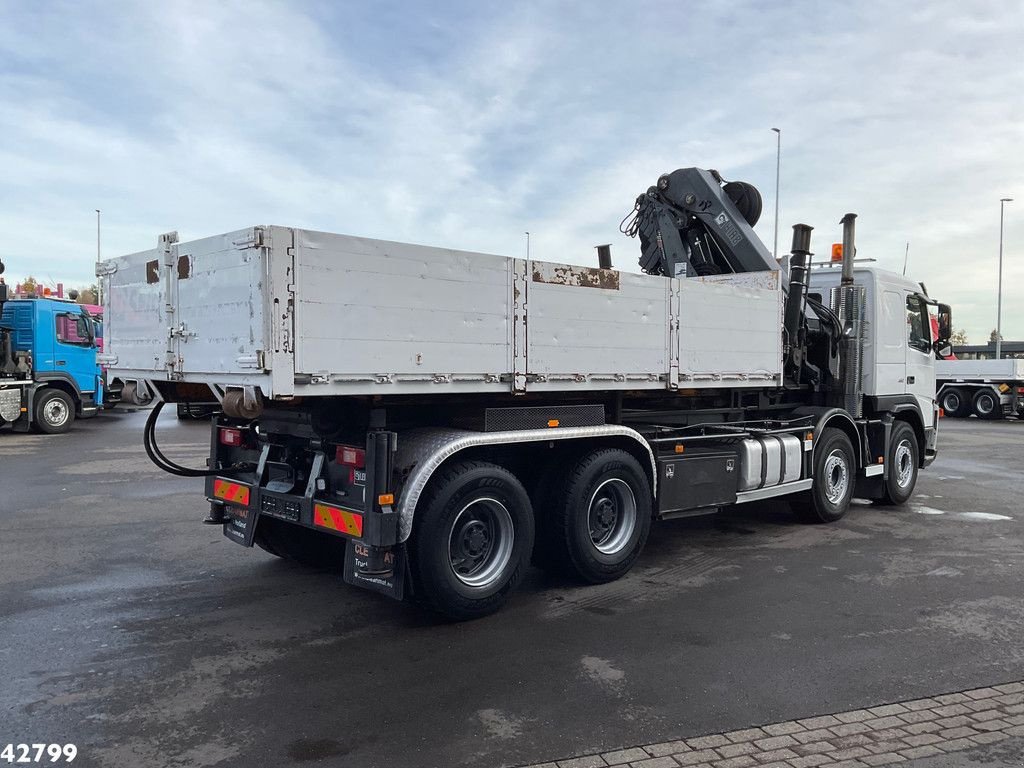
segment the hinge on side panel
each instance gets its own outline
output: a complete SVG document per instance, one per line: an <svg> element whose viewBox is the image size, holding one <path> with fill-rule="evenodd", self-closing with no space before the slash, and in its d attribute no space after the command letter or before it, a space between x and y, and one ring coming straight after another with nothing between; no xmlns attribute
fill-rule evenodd
<svg viewBox="0 0 1024 768"><path fill-rule="evenodd" d="M169 328L169 337L173 338L176 337L181 338L187 341L188 337L195 337L197 336L196 332L188 331L184 322L182 322L176 327Z"/></svg>
<svg viewBox="0 0 1024 768"><path fill-rule="evenodd" d="M247 249L253 247L262 247L264 244L264 229L261 227L254 227L248 232L246 236L232 241L232 245L238 249Z"/></svg>

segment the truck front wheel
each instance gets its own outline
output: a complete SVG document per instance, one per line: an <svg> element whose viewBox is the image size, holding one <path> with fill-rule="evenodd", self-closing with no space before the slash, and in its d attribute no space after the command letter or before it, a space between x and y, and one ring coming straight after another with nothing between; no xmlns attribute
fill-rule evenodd
<svg viewBox="0 0 1024 768"><path fill-rule="evenodd" d="M853 493L857 471L854 450L849 437L839 429L825 428L814 447L813 481L812 490L791 498L791 506L801 521L808 523L824 523L838 521L847 512Z"/></svg>
<svg viewBox="0 0 1024 768"><path fill-rule="evenodd" d="M75 418L75 406L71 396L61 390L55 389L44 389L37 397L35 401L34 413L35 423L38 430L48 434L57 434L67 432L70 428Z"/></svg>
<svg viewBox="0 0 1024 768"><path fill-rule="evenodd" d="M889 454L887 458L888 474L884 486L884 495L880 503L890 505L900 505L906 502L913 493L918 474L919 456L919 448L916 435L912 427L905 421L895 421L890 435Z"/></svg>
<svg viewBox="0 0 1024 768"><path fill-rule="evenodd" d="M639 462L627 452L619 449L601 449L583 457L570 472L560 494L553 499L553 516L550 527L552 562L571 575L590 583L605 583L619 578L629 571L646 543L652 518L650 483Z"/></svg>
<svg viewBox="0 0 1024 768"><path fill-rule="evenodd" d="M454 620L468 620L491 614L501 607L524 574L534 544L534 518L529 496L517 478L503 467L481 460L455 463L434 479L416 514L409 549L415 594L430 608Z"/></svg>

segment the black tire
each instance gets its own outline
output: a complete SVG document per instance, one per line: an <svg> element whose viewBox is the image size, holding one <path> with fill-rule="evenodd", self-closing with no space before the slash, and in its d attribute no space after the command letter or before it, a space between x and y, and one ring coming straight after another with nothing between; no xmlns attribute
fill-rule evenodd
<svg viewBox="0 0 1024 768"><path fill-rule="evenodd" d="M650 483L642 467L632 455L620 449L602 449L582 457L571 471L561 489L553 499L551 525L545 530L549 537L553 563L569 575L590 583L605 583L618 579L630 570L645 545L651 525L652 507Z"/></svg>
<svg viewBox="0 0 1024 768"><path fill-rule="evenodd" d="M891 433L887 459L888 475L884 484L884 494L879 503L885 505L902 505L912 496L918 476L920 450L916 434L911 425L904 421L895 421Z"/></svg>
<svg viewBox="0 0 1024 768"><path fill-rule="evenodd" d="M834 522L842 518L848 510L855 486L857 466L853 446L848 436L839 429L825 428L814 446L813 469L813 485L811 490L792 498L790 504L797 516L802 522L814 524Z"/></svg>
<svg viewBox="0 0 1024 768"><path fill-rule="evenodd" d="M275 556L294 561L303 565L316 568L339 571L343 568L347 541L339 537L261 515L258 521L253 542L262 549Z"/></svg>
<svg viewBox="0 0 1024 768"><path fill-rule="evenodd" d="M968 398L963 390L956 388L948 389L943 393L940 404L946 416L957 418L968 416L970 412L970 407L967 402Z"/></svg>
<svg viewBox="0 0 1024 768"><path fill-rule="evenodd" d="M453 620L468 620L490 615L501 607L524 575L534 545L534 518L529 496L518 479L504 467L481 461L458 462L445 469L434 479L418 506L408 547L414 593L427 607Z"/></svg>
<svg viewBox="0 0 1024 768"><path fill-rule="evenodd" d="M972 407L975 414L981 419L996 419L1002 417L1002 407L998 396L991 389L980 389L974 396Z"/></svg>
<svg viewBox="0 0 1024 768"><path fill-rule="evenodd" d="M70 395L62 390L47 388L37 395L34 407L35 426L41 432L48 434L59 434L67 432L71 427L75 419L75 405Z"/></svg>

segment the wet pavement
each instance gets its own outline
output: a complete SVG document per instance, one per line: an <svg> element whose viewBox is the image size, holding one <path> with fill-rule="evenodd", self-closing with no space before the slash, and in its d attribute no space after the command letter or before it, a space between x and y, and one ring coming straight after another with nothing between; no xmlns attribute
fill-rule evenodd
<svg viewBox="0 0 1024 768"><path fill-rule="evenodd" d="M145 413L113 412L76 425L67 436L0 434L0 743L75 742L80 766L498 766L536 763L1024 680L1024 422L943 421L941 458L923 474L913 503L895 510L859 503L838 525L797 525L784 504L746 505L723 515L655 524L646 552L631 575L611 585L583 588L532 570L520 591L500 614L469 624L448 624L417 608L349 587L334 574L311 571L238 546L199 521L205 514L201 481L170 477L151 465L140 447ZM161 419L160 443L172 459L200 467L208 444L207 426ZM983 752L925 758L921 766L1021 765L1021 745L1012 739Z"/></svg>

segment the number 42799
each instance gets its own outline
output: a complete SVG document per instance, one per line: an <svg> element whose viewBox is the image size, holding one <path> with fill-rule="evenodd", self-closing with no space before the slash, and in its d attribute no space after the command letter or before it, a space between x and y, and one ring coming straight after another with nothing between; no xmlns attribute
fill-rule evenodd
<svg viewBox="0 0 1024 768"><path fill-rule="evenodd" d="M23 764L32 763L55 763L62 760L71 763L77 755L77 747L73 744L36 744L7 744L0 752L0 761Z"/></svg>

